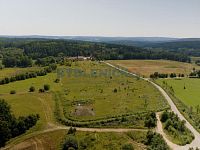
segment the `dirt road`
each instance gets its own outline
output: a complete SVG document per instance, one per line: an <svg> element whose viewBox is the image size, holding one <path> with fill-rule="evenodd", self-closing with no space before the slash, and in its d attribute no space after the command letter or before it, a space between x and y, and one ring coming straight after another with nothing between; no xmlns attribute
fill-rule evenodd
<svg viewBox="0 0 200 150"><path fill-rule="evenodd" d="M174 113L178 115L178 116L181 120L185 120L186 122L186 127L194 134L195 138L192 142L191 144L188 144L184 146L181 146L174 144L168 140L166 136L163 131L161 122L159 120L158 123L157 132L161 134L164 138L167 143L172 149L177 150L187 150L191 147L195 147L193 148L199 147L200 149L200 135L198 131L190 124L180 112L176 106L173 101L163 89L158 85L146 78L144 78L140 77L142 79L147 81L157 88L162 94L165 98L169 104L171 108L171 109ZM116 69L122 72L132 75L136 77L138 77L136 74L129 72L125 70L119 68L109 63L105 62L104 63L111 67ZM158 120L159 119L159 115L157 115Z"/></svg>

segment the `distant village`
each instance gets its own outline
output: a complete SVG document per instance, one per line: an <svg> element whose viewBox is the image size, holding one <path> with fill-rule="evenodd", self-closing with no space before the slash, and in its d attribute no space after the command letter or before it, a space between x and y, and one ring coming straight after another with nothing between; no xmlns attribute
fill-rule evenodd
<svg viewBox="0 0 200 150"><path fill-rule="evenodd" d="M74 57L68 57L65 59L70 60L74 60L75 61L76 60L81 61L92 60L92 57L78 56Z"/></svg>

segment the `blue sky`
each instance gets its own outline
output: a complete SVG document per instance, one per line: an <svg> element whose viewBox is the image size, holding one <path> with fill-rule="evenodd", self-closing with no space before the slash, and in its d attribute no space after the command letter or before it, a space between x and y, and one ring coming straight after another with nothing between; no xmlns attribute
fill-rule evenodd
<svg viewBox="0 0 200 150"><path fill-rule="evenodd" d="M200 37L200 0L0 0L0 35L60 35L105 36L156 36L179 37Z"/></svg>

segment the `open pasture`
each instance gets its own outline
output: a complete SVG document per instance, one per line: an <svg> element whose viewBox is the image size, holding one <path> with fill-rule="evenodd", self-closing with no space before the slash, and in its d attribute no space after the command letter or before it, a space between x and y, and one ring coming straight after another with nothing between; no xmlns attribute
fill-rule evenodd
<svg viewBox="0 0 200 150"><path fill-rule="evenodd" d="M14 90L18 93L27 93L29 90L30 86L34 86L36 89L36 93L41 87L42 89L44 84L49 84L51 88L51 91L57 91L61 89L61 87L59 83L56 83L54 82L57 77L57 74L55 73L49 73L48 75L44 76L39 76L36 78L32 78L21 81L12 82L8 84L2 85L0 85L0 95L3 94L10 94L8 93L12 90Z"/></svg>
<svg viewBox="0 0 200 150"><path fill-rule="evenodd" d="M0 71L0 79L7 77L15 76L15 75L24 73L34 71L36 71L40 69L39 67L30 67L28 68L5 68L1 70Z"/></svg>
<svg viewBox="0 0 200 150"><path fill-rule="evenodd" d="M200 85L200 79L186 78L182 79L171 79L163 80L165 79L160 79L155 82L157 82L161 85L163 85L163 81L167 83L168 86L173 88L175 96L183 102L186 106L190 106L195 107L198 105L200 105L200 91L199 93Z"/></svg>
<svg viewBox="0 0 200 150"><path fill-rule="evenodd" d="M178 62L174 61L164 60L113 60L108 62L111 62L109 63L123 67L127 69L131 72L135 73L142 76L148 77L155 72L164 73L169 73L167 74L174 73L179 74L179 73L187 75L191 72L193 68L200 69L200 66L198 66L194 64Z"/></svg>
<svg viewBox="0 0 200 150"><path fill-rule="evenodd" d="M26 94L7 95L0 95L1 100L2 99L5 99L11 107L11 109L13 113L17 117L22 116L26 116L32 114L39 114L40 116L40 118L37 124L32 129L27 132L29 133L35 131L41 130L49 128L49 123L51 123L55 121L54 119L53 112L54 105L51 94L47 93L46 94L32 93L33 94L28 93Z"/></svg>
<svg viewBox="0 0 200 150"><path fill-rule="evenodd" d="M167 105L164 99L157 89L156 89L150 84L146 81L136 78L131 77L123 74L118 71L113 74L106 75L102 76L99 71L111 70L109 72L116 71L102 63L94 62L81 62L71 67L74 69L80 69L85 71L85 75L76 76L73 72L70 76L66 75L61 79L63 87L64 97L62 101L63 107L67 113L66 112L67 117L71 117L77 119L95 119L102 118L130 113L139 113L151 111L158 111L167 108ZM93 74L95 71L95 75Z"/></svg>

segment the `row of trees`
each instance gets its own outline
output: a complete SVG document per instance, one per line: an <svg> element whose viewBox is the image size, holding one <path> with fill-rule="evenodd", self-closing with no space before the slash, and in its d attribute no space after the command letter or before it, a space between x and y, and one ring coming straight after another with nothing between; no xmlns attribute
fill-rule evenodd
<svg viewBox="0 0 200 150"><path fill-rule="evenodd" d="M40 88L38 91L41 93L45 92L50 90L50 85L46 84L45 83L43 87L45 88ZM32 86L29 88L29 92L35 92L35 90L36 90L34 86ZM10 93L11 94L16 94L16 91L15 90L11 90Z"/></svg>
<svg viewBox="0 0 200 150"><path fill-rule="evenodd" d="M28 72L23 74L19 74L12 77L5 77L4 79L0 80L0 85L7 84L11 82L19 81L21 80L25 80L31 78L36 78L38 76L44 76L48 74L46 73L49 73L55 70L56 70L57 67L56 64L53 64L39 71L33 72Z"/></svg>
<svg viewBox="0 0 200 150"><path fill-rule="evenodd" d="M6 146L5 145L5 143L11 138L13 138L20 135L24 133L36 124L39 119L40 118L38 114L34 115L30 115L26 116L27 117L22 116L18 118L15 117L11 112L10 107L6 101L1 99L0 100L0 147Z"/></svg>
<svg viewBox="0 0 200 150"><path fill-rule="evenodd" d="M150 78L155 78L153 79L160 78L166 78L171 77L169 78L183 77L186 75L182 74L178 74L178 75L175 73L168 74L155 72L155 73L150 75Z"/></svg>
<svg viewBox="0 0 200 150"><path fill-rule="evenodd" d="M200 70L195 70L195 69L188 75L191 77L195 77L200 78Z"/></svg>

